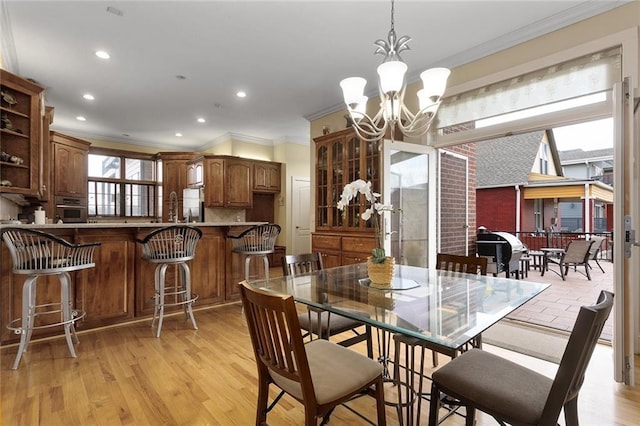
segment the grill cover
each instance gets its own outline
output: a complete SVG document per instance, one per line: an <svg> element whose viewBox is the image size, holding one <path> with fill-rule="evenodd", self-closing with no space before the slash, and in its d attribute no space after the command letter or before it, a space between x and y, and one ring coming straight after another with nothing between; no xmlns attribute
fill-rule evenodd
<svg viewBox="0 0 640 426"><path fill-rule="evenodd" d="M488 272L495 274L505 272L508 278L512 272L516 274L516 278L519 278L519 270L520 258L527 249L525 245L514 235L506 232L489 232L477 234L476 249L478 255L488 257Z"/></svg>

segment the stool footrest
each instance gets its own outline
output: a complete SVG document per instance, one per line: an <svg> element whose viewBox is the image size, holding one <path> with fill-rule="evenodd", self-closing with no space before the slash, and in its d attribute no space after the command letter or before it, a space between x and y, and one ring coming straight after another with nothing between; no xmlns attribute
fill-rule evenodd
<svg viewBox="0 0 640 426"><path fill-rule="evenodd" d="M63 326L67 324L72 324L86 316L86 311L82 310L72 310L71 313L72 318L66 321L60 321L55 323L33 326L29 328L33 329L41 329L55 327L59 326ZM18 318L11 321L6 327L7 329L11 330L16 334L20 334L24 333L27 329L21 326L22 318ZM63 311L59 310L54 311L40 312L34 314L34 318L38 316L53 314L59 314ZM39 305L38 307L46 306L59 305L61 304L49 304L45 305Z"/></svg>
<svg viewBox="0 0 640 426"><path fill-rule="evenodd" d="M182 301L158 303L157 305L158 307L163 306L167 307L168 306L179 306L193 303L199 298L199 294L197 294L193 293L190 299ZM179 293L165 293L165 297L169 296L170 295L181 294ZM155 298L150 298L149 301L151 303L155 303Z"/></svg>

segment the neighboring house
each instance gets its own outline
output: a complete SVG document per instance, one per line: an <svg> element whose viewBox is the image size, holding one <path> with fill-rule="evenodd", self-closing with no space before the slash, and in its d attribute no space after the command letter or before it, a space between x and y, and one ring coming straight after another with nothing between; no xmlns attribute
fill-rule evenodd
<svg viewBox="0 0 640 426"><path fill-rule="evenodd" d="M581 178L572 178L564 176L560 158L552 132L548 130L511 136L480 142L477 148L476 224L491 230L496 230L533 232L546 230L559 231L593 232L607 230L593 225L599 222L593 220L595 207L613 203L613 188L596 180ZM560 208L565 203L573 204L575 210L579 212L580 227L574 226L577 222L573 216L565 226ZM606 209L595 214L606 214Z"/></svg>
<svg viewBox="0 0 640 426"><path fill-rule="evenodd" d="M564 175L570 178L596 180L613 187L613 148L602 149L587 151L577 149L559 152L560 159ZM598 232L611 230L613 226L613 204L595 200L593 207L594 230ZM563 228L571 229L582 229L582 210L578 208L580 203L569 201L559 203L560 215L563 219Z"/></svg>

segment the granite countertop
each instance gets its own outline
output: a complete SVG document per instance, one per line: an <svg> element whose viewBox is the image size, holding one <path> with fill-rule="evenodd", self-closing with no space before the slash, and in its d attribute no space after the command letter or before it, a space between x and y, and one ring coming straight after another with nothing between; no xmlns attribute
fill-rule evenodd
<svg viewBox="0 0 640 426"><path fill-rule="evenodd" d="M170 222L142 223L101 222L103 223L74 223L52 224L44 224L40 225L32 224L0 224L0 229L12 227L21 227L33 229L75 229L98 228L156 228L174 225L176 223ZM188 224L199 227L244 227L262 224L267 222L237 222L194 222ZM183 225L186 223L177 223Z"/></svg>

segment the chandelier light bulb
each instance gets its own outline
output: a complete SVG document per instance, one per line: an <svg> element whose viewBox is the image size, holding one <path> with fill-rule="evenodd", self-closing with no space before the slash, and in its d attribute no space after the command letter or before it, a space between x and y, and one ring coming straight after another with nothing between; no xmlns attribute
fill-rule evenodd
<svg viewBox="0 0 640 426"><path fill-rule="evenodd" d="M343 95L345 104L349 106L359 103L363 97L364 89L366 85L366 79L359 77L351 77L345 79L340 82L340 85L343 91Z"/></svg>
<svg viewBox="0 0 640 426"><path fill-rule="evenodd" d="M381 91L388 95L399 92L404 85L404 77L407 70L407 66L404 62L398 61L387 61L378 66L377 71L379 78Z"/></svg>

